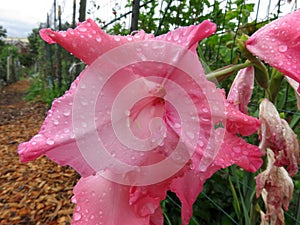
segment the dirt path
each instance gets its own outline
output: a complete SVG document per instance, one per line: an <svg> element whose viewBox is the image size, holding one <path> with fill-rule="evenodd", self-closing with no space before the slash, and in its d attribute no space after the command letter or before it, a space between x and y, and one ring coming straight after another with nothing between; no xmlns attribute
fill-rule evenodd
<svg viewBox="0 0 300 225"><path fill-rule="evenodd" d="M61 167L44 157L41 157L33 162L23 164L19 162L19 157L17 153L17 147L19 143L29 140L33 135L37 133L45 117L47 109L43 103L37 103L31 104L26 102L22 99L29 86L29 82L26 79L6 87L0 91L0 225L23 224L23 225L56 224L70 224L74 205L70 201L72 194L72 190L77 181L77 176L73 169L66 167Z"/></svg>

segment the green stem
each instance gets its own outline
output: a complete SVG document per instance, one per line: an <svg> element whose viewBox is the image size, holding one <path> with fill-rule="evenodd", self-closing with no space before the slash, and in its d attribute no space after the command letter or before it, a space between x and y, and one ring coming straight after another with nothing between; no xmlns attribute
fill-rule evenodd
<svg viewBox="0 0 300 225"><path fill-rule="evenodd" d="M234 65L230 65L232 66L222 68L218 70L212 72L206 75L207 79L210 81L221 80L225 77L226 77L234 72L239 70L253 65L253 63L249 61L246 61L245 63Z"/></svg>

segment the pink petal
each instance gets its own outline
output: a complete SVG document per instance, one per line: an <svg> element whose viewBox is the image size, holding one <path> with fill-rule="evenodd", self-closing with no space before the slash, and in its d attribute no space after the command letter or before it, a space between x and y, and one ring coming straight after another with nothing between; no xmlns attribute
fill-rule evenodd
<svg viewBox="0 0 300 225"><path fill-rule="evenodd" d="M43 39L50 44L57 43L64 47L68 51L73 54L84 62L89 65L98 57L111 49L126 43L133 41L147 40L148 39L153 38L153 35L147 34L143 31L138 32L135 36L115 36L107 34L91 19L88 19L84 22L79 24L74 30L70 29L66 31L53 31L49 28L40 30L40 34Z"/></svg>
<svg viewBox="0 0 300 225"><path fill-rule="evenodd" d="M84 75L84 71L74 82L69 90L61 97L54 101L51 108L48 112L48 114L38 134L33 137L30 141L19 144L18 151L22 162L25 162L33 160L42 155L46 154L51 159L61 165L70 165L82 175L87 176L96 173L83 158L76 143L75 136L72 125L72 104L74 99L74 95L80 79Z"/></svg>
<svg viewBox="0 0 300 225"><path fill-rule="evenodd" d="M297 90L299 89L299 83L298 83L294 80L292 78L286 77L287 80L291 87L295 90L295 94L297 101L297 107L299 111L300 109L300 94Z"/></svg>
<svg viewBox="0 0 300 225"><path fill-rule="evenodd" d="M238 133L244 136L247 136L252 134L257 131L261 124L259 120L253 117L247 115L236 109L236 107L232 104L226 104L226 115L227 113L226 122L226 129L230 132L236 134Z"/></svg>
<svg viewBox="0 0 300 225"><path fill-rule="evenodd" d="M194 162L193 169L194 170L185 172L183 176L178 177L172 180L171 186L171 190L177 195L181 202L182 208L182 224L187 225L192 215L192 206L200 192L202 191L203 185L207 179L211 177L214 173L220 169L236 164L246 170L252 172L254 172L258 170L262 164L261 154L260 149L256 146L249 144L244 140L230 133L226 132L226 129L220 128L215 131L214 138L215 136L215 142L221 141L222 143L213 163L207 167L206 171L199 171L196 166ZM192 156L197 158L197 155ZM195 161L192 157L192 161L195 162Z"/></svg>
<svg viewBox="0 0 300 225"><path fill-rule="evenodd" d="M203 189L203 185L206 179L200 177L202 175L191 171L185 173L183 177L180 177L173 180L171 186L171 191L175 193L176 193L177 197L180 199L182 208L181 209L182 225L188 225L191 217L192 215L192 207L199 194L202 190Z"/></svg>
<svg viewBox="0 0 300 225"><path fill-rule="evenodd" d="M150 34L146 34L143 30L133 36L130 35L126 36L115 36L106 34L93 20L89 19L86 21L79 24L77 28L59 32L53 31L49 28L40 30L40 34L43 39L50 44L57 43L89 65L98 57L111 49L126 43L134 41L138 41L151 39L155 38ZM190 49L195 51L198 42L214 33L216 29L216 25L208 21L204 21L199 25L180 28L167 34L156 37L157 40L165 40L171 42L180 44Z"/></svg>
<svg viewBox="0 0 300 225"><path fill-rule="evenodd" d="M158 40L165 40L169 42L176 43L185 47L195 52L199 41L203 40L203 39L212 35L216 30L216 25L208 20L204 20L201 24L197 25L193 25L186 27L182 27L177 29L173 31L171 31L166 34L161 35L155 38Z"/></svg>
<svg viewBox="0 0 300 225"><path fill-rule="evenodd" d="M219 152L212 167L218 167L218 169L227 167L233 165L231 164L236 164L242 168L248 171L253 172L257 171L260 167L262 165L261 152L257 146L249 144L243 139L231 133L226 132ZM219 140L219 136L222 136L224 131L220 128L216 130L215 140Z"/></svg>
<svg viewBox="0 0 300 225"><path fill-rule="evenodd" d="M248 112L248 105L251 99L252 91L254 87L254 67L252 66L247 68L246 68L239 71L232 85L227 98L227 101L232 104L239 110L245 114L249 113Z"/></svg>
<svg viewBox="0 0 300 225"><path fill-rule="evenodd" d="M300 56L300 10L298 10L270 23L264 27L260 29L249 38L246 43L246 46L249 51L263 60L267 63L274 67L285 75L290 77L299 83L300 81L300 67L298 63Z"/></svg>
<svg viewBox="0 0 300 225"><path fill-rule="evenodd" d="M74 195L72 200L76 205L73 215L73 220L72 224L77 225L93 225L97 224L114 225L119 224L146 225L150 225L150 215L140 216L135 213L133 206L129 206L129 187L111 182L105 179L101 175L97 174L94 176L90 176L85 178L81 178L73 190Z"/></svg>

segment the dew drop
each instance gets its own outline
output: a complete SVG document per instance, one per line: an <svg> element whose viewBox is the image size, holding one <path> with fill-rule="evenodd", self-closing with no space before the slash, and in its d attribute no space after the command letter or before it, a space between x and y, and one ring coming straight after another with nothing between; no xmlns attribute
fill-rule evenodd
<svg viewBox="0 0 300 225"><path fill-rule="evenodd" d="M71 131L67 128L65 128L64 131L64 133L69 133Z"/></svg>
<svg viewBox="0 0 300 225"><path fill-rule="evenodd" d="M199 139L198 144L201 148L202 147L204 146L204 142L200 140Z"/></svg>
<svg viewBox="0 0 300 225"><path fill-rule="evenodd" d="M206 108L203 108L203 112L207 113L208 112L210 111Z"/></svg>
<svg viewBox="0 0 300 225"><path fill-rule="evenodd" d="M87 30L87 28L85 27L80 27L77 29L81 32L86 32Z"/></svg>
<svg viewBox="0 0 300 225"><path fill-rule="evenodd" d="M126 110L125 113L126 116L130 116L130 111L128 110Z"/></svg>
<svg viewBox="0 0 300 225"><path fill-rule="evenodd" d="M120 41L121 40L120 37L117 36L113 39L116 41Z"/></svg>
<svg viewBox="0 0 300 225"><path fill-rule="evenodd" d="M57 120L53 120L54 125L58 125L59 123L59 121Z"/></svg>
<svg viewBox="0 0 300 225"><path fill-rule="evenodd" d="M34 141L30 144L35 145L36 145L36 142Z"/></svg>
<svg viewBox="0 0 300 225"><path fill-rule="evenodd" d="M240 153L241 151L240 147L233 147L233 151L237 153Z"/></svg>
<svg viewBox="0 0 300 225"><path fill-rule="evenodd" d="M51 145L55 144L53 143L55 142L51 139L49 138L46 140L46 144Z"/></svg>
<svg viewBox="0 0 300 225"><path fill-rule="evenodd" d="M69 116L70 114L70 110L69 109L65 109L63 112L64 117L65 116Z"/></svg>
<svg viewBox="0 0 300 225"><path fill-rule="evenodd" d="M81 104L84 106L88 105L88 102L84 100L83 101L82 99Z"/></svg>
<svg viewBox="0 0 300 225"><path fill-rule="evenodd" d="M81 218L81 214L76 212L73 214L73 217L74 221L79 221Z"/></svg>
<svg viewBox="0 0 300 225"><path fill-rule="evenodd" d="M278 48L279 52L282 52L283 53L287 51L288 47L285 45L280 45Z"/></svg>
<svg viewBox="0 0 300 225"><path fill-rule="evenodd" d="M102 40L103 39L99 36L97 36L96 39L96 41L100 43Z"/></svg>
<svg viewBox="0 0 300 225"><path fill-rule="evenodd" d="M71 202L75 204L77 203L77 201L75 197L76 196L72 196L71 198Z"/></svg>
<svg viewBox="0 0 300 225"><path fill-rule="evenodd" d="M178 123L175 123L174 126L176 128L180 128L182 126Z"/></svg>
<svg viewBox="0 0 300 225"><path fill-rule="evenodd" d="M191 139L194 139L194 134L191 132L187 132L187 136Z"/></svg>

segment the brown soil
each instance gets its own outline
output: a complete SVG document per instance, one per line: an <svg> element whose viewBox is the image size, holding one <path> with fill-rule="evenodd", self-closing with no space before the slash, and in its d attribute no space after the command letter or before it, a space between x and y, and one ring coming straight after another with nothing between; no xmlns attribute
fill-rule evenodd
<svg viewBox="0 0 300 225"><path fill-rule="evenodd" d="M22 99L29 87L29 82L26 80L21 80L0 90L0 225L23 224L23 225L56 224L70 224L74 205L70 201L72 194L72 190L77 181L78 176L72 168L59 166L45 157L41 157L33 162L27 163L20 163L19 157L17 151L18 144L28 140L37 133L46 115L47 106L41 102L29 103Z"/></svg>

